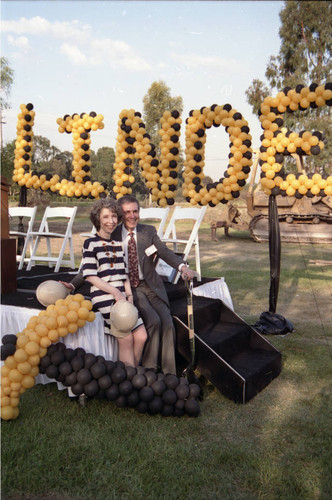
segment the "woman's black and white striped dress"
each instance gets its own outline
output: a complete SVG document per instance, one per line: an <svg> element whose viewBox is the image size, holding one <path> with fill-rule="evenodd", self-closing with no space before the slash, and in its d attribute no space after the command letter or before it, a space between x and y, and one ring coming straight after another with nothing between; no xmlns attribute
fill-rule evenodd
<svg viewBox="0 0 332 500"><path fill-rule="evenodd" d="M124 283L127 278L127 271L124 259L124 255L121 241L107 240L102 238L96 234L95 236L86 240L83 245L83 264L82 269L84 278L91 276L97 276L106 282L117 288L123 293L125 292ZM103 316L106 334L111 334L110 325L110 310L115 301L113 295L105 292L96 287L91 284L90 294L94 308L99 310ZM142 324L142 320L139 318L140 325Z"/></svg>

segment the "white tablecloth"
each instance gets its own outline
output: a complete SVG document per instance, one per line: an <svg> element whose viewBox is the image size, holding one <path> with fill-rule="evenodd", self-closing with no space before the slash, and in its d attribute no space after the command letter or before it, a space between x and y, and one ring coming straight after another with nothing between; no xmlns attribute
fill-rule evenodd
<svg viewBox="0 0 332 500"><path fill-rule="evenodd" d="M118 347L116 338L112 336L104 334L104 325L101 313L97 312L93 323L87 322L85 326L73 334L69 334L65 337L58 340L62 342L69 348L73 348L82 347L86 352L104 356L106 360L116 360L118 355ZM26 326L29 320L32 316L36 316L40 313L40 309L33 309L17 307L13 306L1 305L1 338L7 334L16 334L22 331ZM41 374L36 377L36 383L47 384L55 381ZM60 390L68 388L62 385L64 384L58 383L58 387Z"/></svg>
<svg viewBox="0 0 332 500"><path fill-rule="evenodd" d="M104 334L104 325L101 313L97 312L95 320L91 323L87 322L85 326L73 334L68 334L65 338L58 339L69 348L73 348L82 347L86 352L104 356L106 360L117 360L118 354L118 346L116 338L112 336ZM40 310L5 305L1 305L1 338L7 334L17 334L23 330L32 316L38 316ZM193 293L195 295L222 300L229 308L233 310L232 300L227 285L222 277L219 279L194 288ZM36 378L36 383L47 384L55 381L40 373ZM60 390L67 389L63 384L57 383ZM71 393L69 388L69 394Z"/></svg>
<svg viewBox="0 0 332 500"><path fill-rule="evenodd" d="M227 285L223 277L222 277L214 281L208 282L204 284L193 289L193 295L206 297L207 298L219 299L230 309L234 312L233 304L229 290Z"/></svg>

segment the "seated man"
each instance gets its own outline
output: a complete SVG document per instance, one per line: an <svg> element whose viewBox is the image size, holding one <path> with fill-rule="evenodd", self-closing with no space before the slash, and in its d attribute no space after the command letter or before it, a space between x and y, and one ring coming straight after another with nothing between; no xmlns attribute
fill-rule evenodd
<svg viewBox="0 0 332 500"><path fill-rule="evenodd" d="M192 279L195 275L183 260L166 246L160 239L154 226L139 223L139 204L135 197L130 195L124 195L118 202L122 211L122 223L116 227L112 234L113 238L122 242L135 304L144 322L148 334L148 338L143 353L142 364L145 368L158 369L159 352L161 349L161 368L164 373L176 374L175 353L175 330L165 287L161 278L155 270L155 264L158 256L172 267L179 270L183 279ZM81 272L67 286L76 290L84 282Z"/></svg>

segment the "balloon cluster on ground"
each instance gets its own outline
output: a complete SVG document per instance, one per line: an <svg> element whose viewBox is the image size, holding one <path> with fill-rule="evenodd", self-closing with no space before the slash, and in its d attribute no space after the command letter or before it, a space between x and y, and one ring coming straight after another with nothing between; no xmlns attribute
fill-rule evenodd
<svg viewBox="0 0 332 500"><path fill-rule="evenodd" d="M141 114L132 109L122 111L119 118L114 169L115 173L113 177L115 184L113 190L118 199L127 194L131 194L132 190L131 186L135 180L133 173L135 159L138 160L142 175L151 194L151 199L161 206L173 205L178 179L179 165L178 165L180 149L179 142L181 123L179 111L166 111L161 119L162 128L159 132L162 139L160 143L161 154L158 160L155 145L150 142L150 137L141 118Z"/></svg>
<svg viewBox="0 0 332 500"><path fill-rule="evenodd" d="M260 106L259 118L263 129L262 143L260 149L259 162L261 166L261 177L260 182L264 190L268 194L287 196L293 196L300 198L305 195L309 197L318 196L324 197L332 195L332 176L323 177L318 173L308 176L304 173L284 175L282 167L285 156L295 153L301 156L309 155L318 155L324 147L324 135L319 131L312 132L304 131L299 133L289 131L283 127L283 116L285 112L292 113L298 110L303 111L309 108L314 109L325 105L332 106L332 82L321 86L314 83L307 87L298 84L294 89L287 87L275 97L267 97Z"/></svg>
<svg viewBox="0 0 332 500"><path fill-rule="evenodd" d="M40 372L70 388L74 395L78 396L84 394L89 398L105 399L114 402L116 406L133 408L141 413L158 414L165 416L182 416L186 414L190 416L198 416L200 412L200 407L197 399L201 391L197 384L190 384L185 377L179 377L170 374L156 373L151 370L146 370L142 367L135 368L130 366L125 366L123 362L106 360L103 356L87 353L82 348L70 349L60 342L49 347L45 356L41 359L39 367Z"/></svg>
<svg viewBox="0 0 332 500"><path fill-rule="evenodd" d="M84 394L89 398L105 399L112 402L119 407L130 407L141 413L180 417L186 415L196 417L200 415L200 406L198 400L201 390L198 384L188 382L187 378L169 374L158 373L139 367L125 366L123 362L106 360L103 356L88 353L82 348L71 349L61 342L53 343L47 348L38 345L38 339L34 336L31 341L27 331L28 341L22 339L22 334L17 335L5 335L2 340L1 353L1 358L5 363L1 370L3 382L1 389L1 418L5 420L15 419L19 414L18 410L19 396L28 388L33 387L36 375L43 374L71 389L72 393L77 396ZM29 321L26 329L32 326ZM46 325L46 321L37 324ZM35 326L34 331L40 331Z"/></svg>
<svg viewBox="0 0 332 500"><path fill-rule="evenodd" d="M71 116L66 115L62 118L57 119L59 133L72 133L73 151L73 167L72 176L75 181L70 181L66 179L62 179L56 174L43 173L32 170L33 136L32 128L33 126L35 113L33 110L33 106L30 102L29 104L20 106L22 111L18 116L17 131L17 137L15 145L15 156L13 177L13 181L18 183L21 186L57 193L62 196L81 198L81 197L95 199L104 196L108 194L106 182L91 181L91 154L90 147L91 141L90 134L91 130L95 131L104 128L103 120L103 116L94 112L89 114L83 113L79 115L76 113Z"/></svg>
<svg viewBox="0 0 332 500"><path fill-rule="evenodd" d="M35 385L35 377L39 374L39 365L41 360L47 353L47 348L53 343L58 342L60 338L64 337L70 333L74 333L86 324L86 321L93 322L96 314L92 311L92 303L84 298L80 293L75 295L69 295L64 299L58 299L55 304L50 305L36 316L31 317L23 331L16 335L8 335L3 337L3 345L1 349L1 359L5 361L1 369L1 419L6 420L16 419L19 414L19 396Z"/></svg>
<svg viewBox="0 0 332 500"><path fill-rule="evenodd" d="M247 120L229 104L215 105L191 111L186 121L183 197L193 205L207 205L214 206L238 198L248 178L252 162L252 140ZM320 131L291 132L284 127L283 114L332 105L332 82L321 85L314 83L307 87L298 84L294 89L288 87L274 97L266 97L260 107L259 118L263 131L259 156L261 171L260 183L267 194L301 197L305 195L309 197L318 196L323 197L332 195L332 176L323 177L319 174L307 175L303 173L286 175L283 171L283 162L286 156L296 153L301 156L318 155L324 147L325 138ZM179 171L181 118L178 110L166 111L160 121L160 154L158 159L156 147L151 141L139 112L132 109L122 111L119 116L114 173L113 191L117 199L132 192L132 186L135 181L133 173L137 161L152 198L159 206L173 205L178 182ZM74 181L62 180L56 175L38 173L32 169L33 124L35 115L32 104L22 105L18 119L13 180L21 186L51 191L63 196L97 198L108 195L107 184L90 179L91 155L90 146L91 142L90 131L104 128L103 116L94 112L69 115L57 119L59 133L72 133L74 149L72 174ZM206 130L220 125L224 127L230 139L229 165L220 180L204 186Z"/></svg>
<svg viewBox="0 0 332 500"><path fill-rule="evenodd" d="M186 154L183 189L183 195L187 201L194 205L205 205L216 206L219 202L226 203L230 200L239 197L240 191L245 186L245 181L249 174L252 161L251 137L249 130L248 123L239 112L232 108L229 103L223 106L213 105L209 107L204 107L199 110L192 110L187 120L186 135ZM229 165L222 178L216 182L203 187L205 158L206 130L213 126L218 127L224 125L230 139Z"/></svg>

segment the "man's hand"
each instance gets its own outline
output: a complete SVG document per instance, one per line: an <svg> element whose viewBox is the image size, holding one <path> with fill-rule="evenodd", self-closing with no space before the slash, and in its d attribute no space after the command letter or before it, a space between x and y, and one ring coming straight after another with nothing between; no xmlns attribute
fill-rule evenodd
<svg viewBox="0 0 332 500"><path fill-rule="evenodd" d="M68 290L72 291L76 290L75 289L74 285L68 282L60 281L59 281L61 284L65 286Z"/></svg>
<svg viewBox="0 0 332 500"><path fill-rule="evenodd" d="M183 280L188 280L193 279L196 275L196 273L188 268L187 266L183 266L181 269L181 276Z"/></svg>

